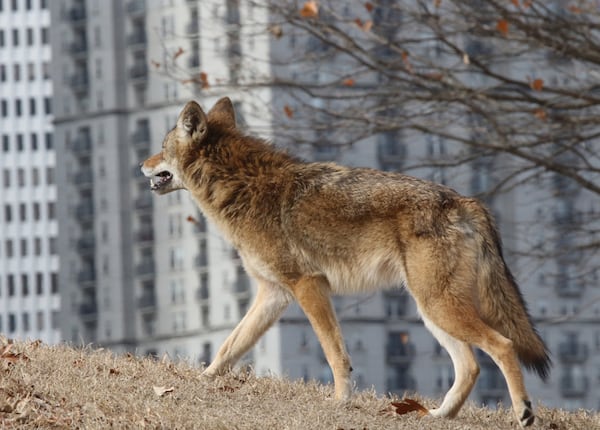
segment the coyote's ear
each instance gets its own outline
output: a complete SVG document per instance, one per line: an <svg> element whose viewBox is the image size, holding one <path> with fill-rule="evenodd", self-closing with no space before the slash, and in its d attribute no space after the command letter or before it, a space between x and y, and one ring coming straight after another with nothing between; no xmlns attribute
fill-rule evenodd
<svg viewBox="0 0 600 430"><path fill-rule="evenodd" d="M177 128L190 136L196 141L200 140L206 135L207 129L207 117L200 106L195 101L189 101L180 114L177 121Z"/></svg>
<svg viewBox="0 0 600 430"><path fill-rule="evenodd" d="M213 107L208 113L208 117L213 121L219 122L224 125L230 127L234 128L236 124L235 121L235 113L233 105L229 97L223 97L217 101Z"/></svg>

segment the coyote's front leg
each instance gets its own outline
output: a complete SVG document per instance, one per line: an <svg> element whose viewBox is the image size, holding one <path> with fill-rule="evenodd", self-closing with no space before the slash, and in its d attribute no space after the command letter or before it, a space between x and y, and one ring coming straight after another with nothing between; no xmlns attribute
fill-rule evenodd
<svg viewBox="0 0 600 430"><path fill-rule="evenodd" d="M327 360L333 372L335 387L335 398L340 401L349 399L351 392L350 378L351 366L350 359L346 349L342 334L330 297L331 292L329 283L324 276L306 276L294 285L293 292L296 299L308 318L320 342Z"/></svg>
<svg viewBox="0 0 600 430"><path fill-rule="evenodd" d="M247 313L223 344L212 362L201 375L205 377L211 377L228 371L257 341L280 316L292 299L291 295L285 290L278 286L260 282L255 300Z"/></svg>

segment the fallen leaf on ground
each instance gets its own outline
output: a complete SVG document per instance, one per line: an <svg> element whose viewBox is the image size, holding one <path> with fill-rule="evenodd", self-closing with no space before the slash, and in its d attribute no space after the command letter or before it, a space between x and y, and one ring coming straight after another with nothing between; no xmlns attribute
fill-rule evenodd
<svg viewBox="0 0 600 430"><path fill-rule="evenodd" d="M174 391L174 387L157 386L153 386L153 389L156 395L160 397L162 397L164 394L169 393Z"/></svg>

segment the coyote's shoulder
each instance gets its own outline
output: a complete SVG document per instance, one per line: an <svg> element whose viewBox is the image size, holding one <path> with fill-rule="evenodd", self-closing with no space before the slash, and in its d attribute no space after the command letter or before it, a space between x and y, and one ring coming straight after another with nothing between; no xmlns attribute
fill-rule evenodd
<svg viewBox="0 0 600 430"><path fill-rule="evenodd" d="M500 238L490 212L477 200L460 195L448 187L401 174L364 168L350 168L331 163L310 163L301 161L258 138L245 135L237 128L230 99L221 99L207 115L195 102L188 103L179 117L176 126L164 139L162 151L144 162L142 169L151 180L151 188L160 195L178 189L187 189L205 214L238 249L247 271L256 281L257 291L254 303L203 374L211 376L222 372L235 363L277 319L291 300L296 300L307 315L320 341L334 375L336 399L347 399L350 394L350 362L329 295L404 286L411 293L426 326L448 351L455 368L455 381L439 408L428 410L434 416L454 417L473 388L479 369L472 347L478 347L488 353L499 366L506 379L514 410L521 425L530 425L534 419L518 362L545 378L551 366L546 347L533 327L520 291L504 260Z"/></svg>

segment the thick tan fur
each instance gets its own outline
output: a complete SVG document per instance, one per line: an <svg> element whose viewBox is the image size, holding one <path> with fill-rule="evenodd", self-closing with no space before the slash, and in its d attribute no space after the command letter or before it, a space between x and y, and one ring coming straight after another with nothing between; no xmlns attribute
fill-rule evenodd
<svg viewBox="0 0 600 430"><path fill-rule="evenodd" d="M504 261L499 237L490 214L479 201L459 195L447 187L397 173L345 167L330 163L308 163L300 161L260 139L244 135L236 127L232 103L224 97L207 114L193 101L185 106L174 129L165 137L162 151L146 160L141 170L152 179L152 187L159 195L178 189L187 189L205 214L238 249L246 270L258 283L257 297L247 314L225 342L204 374L210 376L226 371L247 351L280 315L292 299L298 301L316 332L334 375L336 399L344 400L350 396L350 361L330 298L331 294L344 294L405 285L412 295L427 327L448 351L455 367L455 381L439 408L430 410L431 415L449 417L456 415L472 389L479 371L471 346L482 348L498 364L506 379L517 418L523 426L530 425L534 419L518 360L545 378L550 364L545 345L534 330L517 286Z"/></svg>

